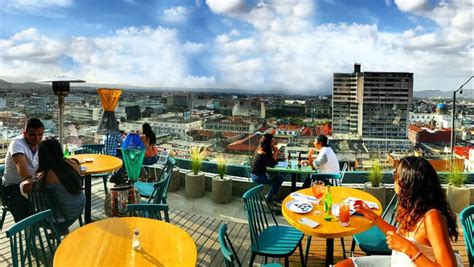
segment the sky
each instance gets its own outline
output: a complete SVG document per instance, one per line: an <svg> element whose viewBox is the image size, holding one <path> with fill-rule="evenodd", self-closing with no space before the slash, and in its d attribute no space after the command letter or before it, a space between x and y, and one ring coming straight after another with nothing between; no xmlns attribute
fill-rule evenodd
<svg viewBox="0 0 474 267"><path fill-rule="evenodd" d="M289 94L318 94L331 92L333 73L351 73L355 62L362 64L362 71L390 71L414 73L414 90L432 90L453 91L474 74L473 51L473 0L221 0L4 0L0 0L0 78L11 82L31 81L56 75L64 75L82 79L89 83L116 84L151 87L216 88L238 89L254 93L281 92Z"/></svg>

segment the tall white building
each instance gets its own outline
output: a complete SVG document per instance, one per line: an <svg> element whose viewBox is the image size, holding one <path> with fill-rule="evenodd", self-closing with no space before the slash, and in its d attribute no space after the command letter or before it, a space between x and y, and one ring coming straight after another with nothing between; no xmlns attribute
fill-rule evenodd
<svg viewBox="0 0 474 267"><path fill-rule="evenodd" d="M395 72L361 72L361 64L354 64L354 73L334 73L333 78L333 109L332 113L333 131L334 134L355 134L362 137L379 138L406 138L408 130L409 110L409 106L412 100L413 90L413 73Z"/></svg>

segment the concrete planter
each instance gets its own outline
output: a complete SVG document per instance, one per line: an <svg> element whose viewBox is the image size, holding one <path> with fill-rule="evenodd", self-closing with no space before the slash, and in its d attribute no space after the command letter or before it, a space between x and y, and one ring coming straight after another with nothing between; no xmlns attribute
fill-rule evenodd
<svg viewBox="0 0 474 267"><path fill-rule="evenodd" d="M386 206L386 190L384 185L382 183L380 187L374 187L370 184L372 183L365 183L364 186L364 191L372 195L378 199L382 205L383 208L387 207Z"/></svg>
<svg viewBox="0 0 474 267"><path fill-rule="evenodd" d="M450 185L448 185L447 190L447 199L453 211L453 212L458 213L468 206L469 206L470 200L470 189L466 187L457 187Z"/></svg>
<svg viewBox="0 0 474 267"><path fill-rule="evenodd" d="M168 188L168 192L173 192L179 190L180 186L180 171L179 167L174 167L170 179L169 187Z"/></svg>
<svg viewBox="0 0 474 267"><path fill-rule="evenodd" d="M231 201L232 195L232 179L231 179L226 176L225 175L223 179L220 179L219 175L215 175L212 179L212 200L217 203L224 204L228 203Z"/></svg>
<svg viewBox="0 0 474 267"><path fill-rule="evenodd" d="M203 197L205 193L205 176L203 172L200 172L196 175L191 172L185 174L185 194L187 198L191 198L191 199Z"/></svg>

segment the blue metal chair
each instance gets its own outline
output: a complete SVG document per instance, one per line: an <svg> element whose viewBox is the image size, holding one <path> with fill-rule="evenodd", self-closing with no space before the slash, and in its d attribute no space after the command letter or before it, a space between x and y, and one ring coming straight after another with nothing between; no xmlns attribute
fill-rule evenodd
<svg viewBox="0 0 474 267"><path fill-rule="evenodd" d="M463 230L466 249L467 254L468 256L469 266L474 266L474 205L470 205L472 206L467 207L461 211L460 215L460 219Z"/></svg>
<svg viewBox="0 0 474 267"><path fill-rule="evenodd" d="M7 213L7 211L9 211L8 207L6 204L6 199L3 186L3 184L0 180L0 199L2 203L2 215L0 219L0 231L2 230ZM0 177L3 177L4 169L4 165L0 165Z"/></svg>
<svg viewBox="0 0 474 267"><path fill-rule="evenodd" d="M153 219L163 220L163 217L165 217L164 218L166 222L170 222L168 213L168 209L169 209L168 205L162 204L128 204L127 207L127 216L134 217L143 217ZM162 211L164 215L164 216L162 216Z"/></svg>
<svg viewBox="0 0 474 267"><path fill-rule="evenodd" d="M304 259L302 245L302 241L304 234L300 231L292 227L286 226L279 226L269 204L265 199L262 192L263 188L263 185L258 185L244 193L243 197L245 205L247 209L248 218L248 222L250 230L251 242L251 249L252 253L250 261L250 265L251 267L257 254L266 257L264 258L271 257L285 258L285 266L289 266L289 256L299 247L301 262L304 266ZM267 218L267 214L266 209L269 210L269 214L271 214L271 218ZM270 219L272 219L274 225L269 225Z"/></svg>
<svg viewBox="0 0 474 267"><path fill-rule="evenodd" d="M75 151L76 154L105 154L105 146L102 144L83 144L79 150ZM92 174L92 177L100 177L102 178L105 192L107 193L108 188L107 187L107 181L109 177L110 173L102 173L98 174Z"/></svg>
<svg viewBox="0 0 474 267"><path fill-rule="evenodd" d="M234 262L237 262L237 266L240 267L242 266L242 264L227 234L227 224L224 223L220 225L218 238L220 246L221 251L223 255L225 263L227 267L232 267L236 266ZM278 263L272 263L270 264L265 264L260 266L271 267L279 267L282 265Z"/></svg>
<svg viewBox="0 0 474 267"><path fill-rule="evenodd" d="M51 220L53 215L52 210L46 210L30 216L22 220L11 227L6 231L6 235L9 239L10 243L12 258L12 263L14 267L19 266L51 266L55 251L60 242L60 237Z"/></svg>
<svg viewBox="0 0 474 267"><path fill-rule="evenodd" d="M368 255L391 255L392 251L388 247L386 243L386 236L378 227L374 226L368 230L358 234L354 235L351 247L351 251L350 255L353 256L356 243L360 249ZM382 218L390 224L394 225L396 223L394 219L396 212L396 208L398 203L396 193L392 198L384 212L382 214Z"/></svg>

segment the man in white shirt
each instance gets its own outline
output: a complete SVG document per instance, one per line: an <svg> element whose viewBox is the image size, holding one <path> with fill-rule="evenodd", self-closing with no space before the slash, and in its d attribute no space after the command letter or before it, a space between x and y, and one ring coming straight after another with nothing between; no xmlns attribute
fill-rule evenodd
<svg viewBox="0 0 474 267"><path fill-rule="evenodd" d="M5 160L5 168L4 175L2 179L6 199L6 203L16 222L22 220L30 215L27 198L23 197L20 191L20 183L24 181L28 181L30 182L24 185L23 190L26 193L31 192L33 181L33 177L38 167L38 158L37 147L43 138L44 126L40 120L36 118L30 118L27 123L25 129L22 134L16 137L10 142Z"/></svg>
<svg viewBox="0 0 474 267"><path fill-rule="evenodd" d="M340 171L339 166L339 162L334 152L330 146L329 148L328 142L328 138L324 135L320 135L316 137L314 144L315 147L319 152L315 159L313 155L314 151L310 150L308 157L308 163L314 168L318 167L318 174L338 174ZM310 179L306 179L302 188L309 187L310 183Z"/></svg>

